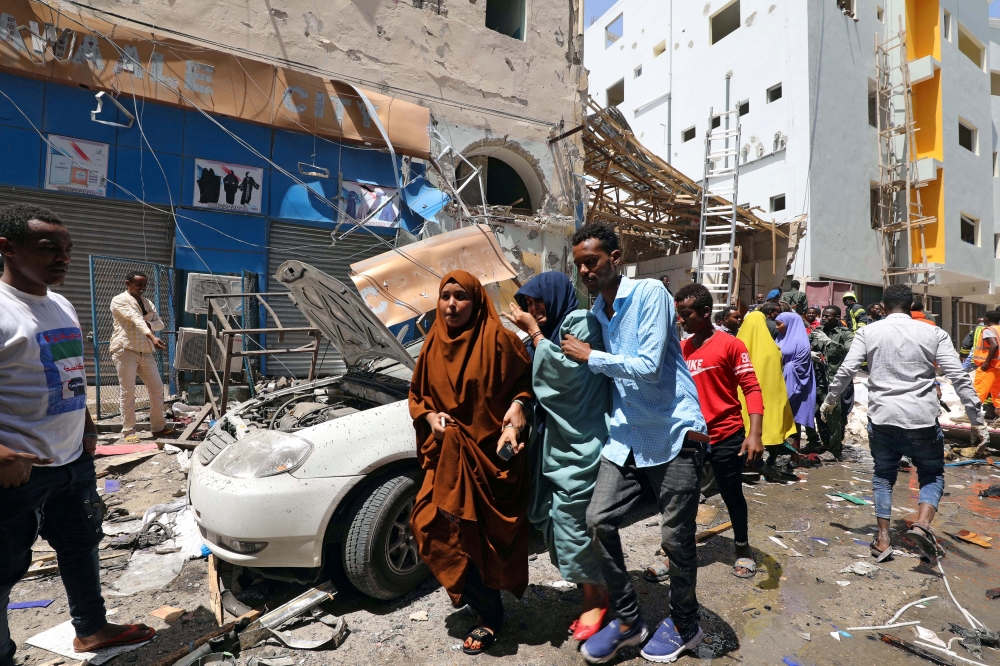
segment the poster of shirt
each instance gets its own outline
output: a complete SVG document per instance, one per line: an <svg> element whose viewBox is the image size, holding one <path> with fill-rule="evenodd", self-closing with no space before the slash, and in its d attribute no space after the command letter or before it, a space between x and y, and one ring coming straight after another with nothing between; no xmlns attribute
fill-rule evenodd
<svg viewBox="0 0 1000 666"><path fill-rule="evenodd" d="M45 189L82 193L106 197L109 148L108 144L49 134L48 138L50 143L47 150L47 159L45 181Z"/></svg>
<svg viewBox="0 0 1000 666"><path fill-rule="evenodd" d="M195 159L195 184L193 204L195 207L249 213L261 213L263 168L201 159Z"/></svg>
<svg viewBox="0 0 1000 666"><path fill-rule="evenodd" d="M356 221L362 221L388 199L393 197L398 191L394 188L381 186L365 181L343 181L343 190L345 222ZM375 217L367 223L367 226L395 227L398 223L399 215L398 199L385 205Z"/></svg>

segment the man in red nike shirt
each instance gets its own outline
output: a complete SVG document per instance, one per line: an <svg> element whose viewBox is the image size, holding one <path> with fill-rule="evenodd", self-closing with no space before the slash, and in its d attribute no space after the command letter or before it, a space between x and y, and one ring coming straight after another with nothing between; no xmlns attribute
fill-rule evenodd
<svg viewBox="0 0 1000 666"><path fill-rule="evenodd" d="M733 526L736 557L733 574L747 579L755 574L755 562L748 540L748 511L742 488L742 472L747 462L759 459L763 454L762 438L763 402L761 390L744 343L734 336L719 334L712 325L712 296L703 284L688 284L675 294L677 313L683 327L691 336L681 342L682 353L697 388L701 408L709 430L710 448L707 458L711 465ZM742 388L749 414L749 434L745 430L737 388Z"/></svg>

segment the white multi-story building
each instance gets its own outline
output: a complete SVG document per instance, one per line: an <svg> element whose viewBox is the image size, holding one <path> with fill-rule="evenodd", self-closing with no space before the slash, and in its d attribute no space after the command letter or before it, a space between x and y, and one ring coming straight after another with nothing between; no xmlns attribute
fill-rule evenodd
<svg viewBox="0 0 1000 666"><path fill-rule="evenodd" d="M921 177L926 179L919 191L924 214L938 219L924 231L927 263L936 268L929 291L938 321L956 338L984 307L1000 303L994 209L1000 202L997 157L1000 99L1000 71L991 73L990 62L1000 67L1000 24L990 24L988 0L715 0L700 3L665 0L620 0L585 30L584 64L589 71L590 94L600 105L616 105L644 144L690 177L701 180L705 161L704 137L712 112L739 108L742 137L738 203L758 207L759 216L780 222L805 215L807 230L797 250L790 274L800 278L845 280L858 286L865 305L881 296L882 267L877 234L872 228L873 190L879 182L879 142L875 101L876 43L905 28L913 87L913 110ZM771 275L761 275L755 287L767 291ZM913 263L922 263L916 244Z"/></svg>

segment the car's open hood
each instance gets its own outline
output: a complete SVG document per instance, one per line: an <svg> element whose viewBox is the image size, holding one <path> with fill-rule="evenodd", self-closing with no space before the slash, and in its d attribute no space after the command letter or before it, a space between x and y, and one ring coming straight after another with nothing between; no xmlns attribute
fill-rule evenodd
<svg viewBox="0 0 1000 666"><path fill-rule="evenodd" d="M348 365L356 365L364 359L384 357L391 358L412 369L415 364L414 360L380 320L375 316L356 293L342 282L303 262L292 260L284 263L279 267L274 278L291 290L296 305L314 327L318 328L336 347Z"/></svg>

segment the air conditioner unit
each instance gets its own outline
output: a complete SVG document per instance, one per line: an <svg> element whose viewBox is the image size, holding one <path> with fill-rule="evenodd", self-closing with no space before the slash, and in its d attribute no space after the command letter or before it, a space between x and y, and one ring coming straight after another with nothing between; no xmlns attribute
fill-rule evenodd
<svg viewBox="0 0 1000 666"><path fill-rule="evenodd" d="M216 294L237 294L242 292L242 278L238 276L218 276L210 274L194 273L189 273L185 301L185 311L194 314L208 314L208 302L204 296ZM235 315L242 315L242 298L227 298L224 306L221 301L219 302L226 314Z"/></svg>
<svg viewBox="0 0 1000 666"><path fill-rule="evenodd" d="M200 371L205 369L205 347L207 334L205 330L181 327L178 331L174 359L174 366L176 370ZM213 345L212 361L216 368L220 368L222 364L222 352L217 345ZM233 357L230 364L230 373L236 373L242 371L242 357ZM242 351L242 336L237 334L234 338L233 351Z"/></svg>

